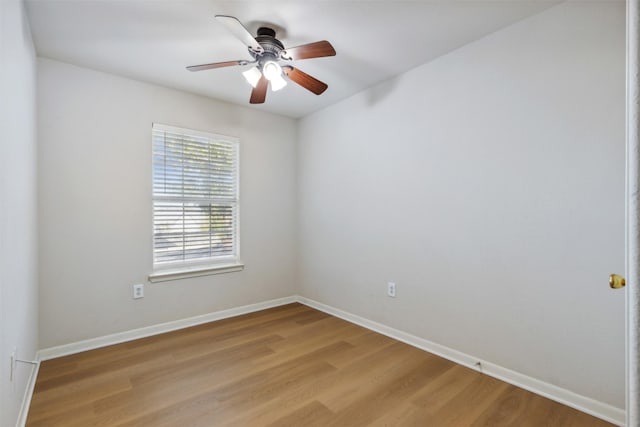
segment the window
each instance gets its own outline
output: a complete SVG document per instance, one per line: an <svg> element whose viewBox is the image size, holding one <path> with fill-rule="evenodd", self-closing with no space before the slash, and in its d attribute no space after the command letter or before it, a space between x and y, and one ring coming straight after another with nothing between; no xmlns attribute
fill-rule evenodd
<svg viewBox="0 0 640 427"><path fill-rule="evenodd" d="M225 267L239 265L238 198L238 142L235 138L157 124L153 124L152 132L153 158L153 254L154 273L149 279L168 280L173 279L172 274L184 275L185 271L210 273ZM165 274L159 272L174 269L173 273Z"/></svg>

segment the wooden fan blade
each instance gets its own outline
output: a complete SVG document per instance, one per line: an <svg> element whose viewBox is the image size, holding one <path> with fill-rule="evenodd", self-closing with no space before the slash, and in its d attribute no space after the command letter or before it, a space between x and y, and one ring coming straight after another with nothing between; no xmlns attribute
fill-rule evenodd
<svg viewBox="0 0 640 427"><path fill-rule="evenodd" d="M321 81L294 67L290 66L286 66L282 68L285 73L291 80L310 91L318 95L322 94L328 87L328 85Z"/></svg>
<svg viewBox="0 0 640 427"><path fill-rule="evenodd" d="M268 85L268 81L263 75L258 82L256 86L252 91L250 99L250 104L260 104L265 102Z"/></svg>
<svg viewBox="0 0 640 427"><path fill-rule="evenodd" d="M188 71L198 71L219 68L247 64L247 61L238 60L236 61L231 61L221 62L206 64L190 66L186 67Z"/></svg>
<svg viewBox="0 0 640 427"><path fill-rule="evenodd" d="M287 49L281 53L283 59L290 59L297 60L320 57L335 56L336 52L332 45L328 41L324 40Z"/></svg>
<svg viewBox="0 0 640 427"><path fill-rule="evenodd" d="M237 38L241 41L252 50L257 53L261 53L265 50L263 48L242 24L238 19L232 16L222 15L215 15L215 18L222 24Z"/></svg>

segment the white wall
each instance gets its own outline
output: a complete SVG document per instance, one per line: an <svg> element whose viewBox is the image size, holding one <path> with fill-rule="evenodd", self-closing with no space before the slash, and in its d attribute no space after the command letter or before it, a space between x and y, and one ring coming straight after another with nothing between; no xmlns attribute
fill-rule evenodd
<svg viewBox="0 0 640 427"><path fill-rule="evenodd" d="M44 348L294 294L293 264L295 239L295 122L291 119L263 113L189 94L45 59L38 59L38 81L40 257L40 347ZM144 283L152 268L151 181L151 126L153 122L240 137L241 197L241 257L245 265L244 271L146 285L145 299L132 300L132 284Z"/></svg>
<svg viewBox="0 0 640 427"><path fill-rule="evenodd" d="M2 132L0 139L0 426L15 426L31 369L30 365L18 364L13 382L10 382L10 354L16 347L19 359L34 359L38 341L38 317L37 261L36 172L36 64L35 53L23 4L20 0L2 0L0 4L0 128Z"/></svg>
<svg viewBox="0 0 640 427"><path fill-rule="evenodd" d="M301 120L299 131L299 294L407 332L620 408L624 407L624 293L607 289L608 273L624 271L624 101L625 26L623 2L569 2L555 7ZM386 297L386 281L397 282L397 298Z"/></svg>

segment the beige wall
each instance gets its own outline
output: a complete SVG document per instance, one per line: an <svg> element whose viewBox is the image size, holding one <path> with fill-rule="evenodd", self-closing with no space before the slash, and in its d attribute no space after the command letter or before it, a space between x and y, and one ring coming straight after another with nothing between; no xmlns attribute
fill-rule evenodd
<svg viewBox="0 0 640 427"><path fill-rule="evenodd" d="M39 111L40 315L40 347L45 348L294 294L295 200L295 124L293 120L185 93L44 59L39 59L38 98ZM145 283L152 266L151 185L151 126L153 122L240 137L241 257L246 266L244 271L147 285L144 300L131 299L133 283Z"/></svg>
<svg viewBox="0 0 640 427"><path fill-rule="evenodd" d="M594 399L624 408L624 293L608 290L608 274L624 271L625 57L624 2L567 2L550 9L301 120L299 131L299 294ZM386 297L386 282L397 282L397 298Z"/></svg>
<svg viewBox="0 0 640 427"><path fill-rule="evenodd" d="M2 132L0 139L0 426L14 426L16 422L31 370L30 365L20 363L16 365L13 381L10 381L10 355L15 348L19 359L34 359L38 341L38 303L37 262L36 137L36 64L35 53L23 4L20 0L1 0L0 5L0 128Z"/></svg>

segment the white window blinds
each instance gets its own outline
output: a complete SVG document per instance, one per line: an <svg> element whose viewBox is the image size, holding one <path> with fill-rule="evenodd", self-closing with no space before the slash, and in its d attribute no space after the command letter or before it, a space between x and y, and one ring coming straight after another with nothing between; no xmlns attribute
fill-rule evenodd
<svg viewBox="0 0 640 427"><path fill-rule="evenodd" d="M153 257L155 267L234 261L238 259L238 141L234 138L167 126L154 123L152 132L153 146Z"/></svg>

